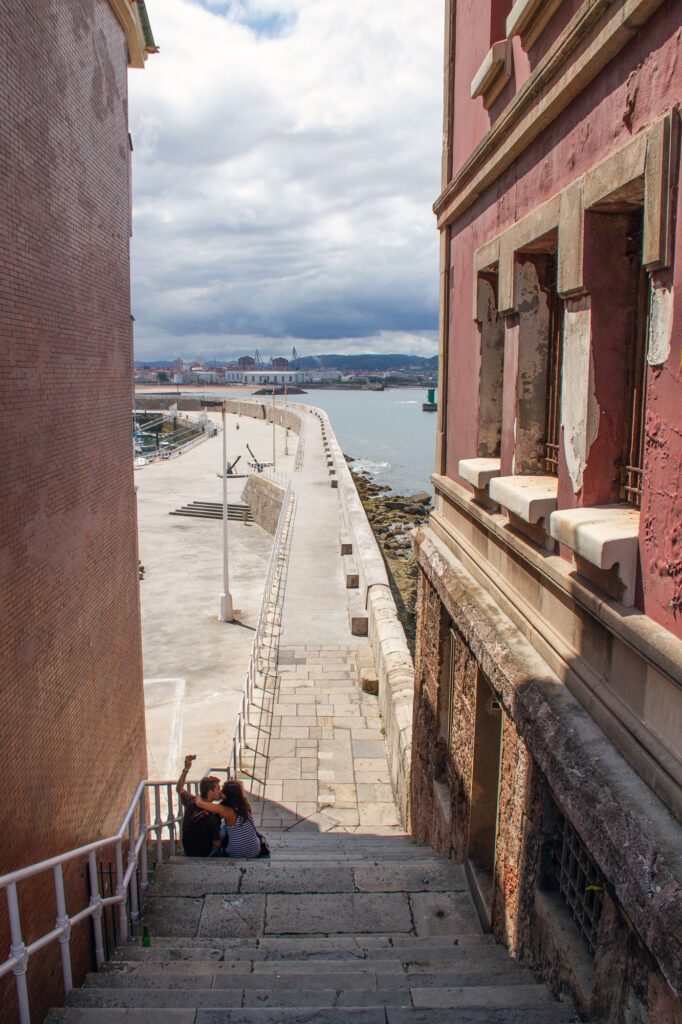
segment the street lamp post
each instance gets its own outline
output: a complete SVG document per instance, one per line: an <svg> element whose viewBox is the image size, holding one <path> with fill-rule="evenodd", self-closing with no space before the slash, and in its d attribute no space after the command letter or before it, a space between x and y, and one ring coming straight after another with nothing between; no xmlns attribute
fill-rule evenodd
<svg viewBox="0 0 682 1024"><path fill-rule="evenodd" d="M223 401L222 408L222 424L223 434L222 457L223 499L223 590L220 601L220 612L219 617L221 621L228 622L233 621L233 615L232 600L229 589L228 540L227 489L227 439L226 416L226 405Z"/></svg>

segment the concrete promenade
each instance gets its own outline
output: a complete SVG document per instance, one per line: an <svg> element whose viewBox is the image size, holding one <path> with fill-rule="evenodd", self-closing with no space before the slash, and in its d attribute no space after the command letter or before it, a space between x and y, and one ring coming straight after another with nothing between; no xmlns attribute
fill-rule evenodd
<svg viewBox="0 0 682 1024"><path fill-rule="evenodd" d="M261 681L251 713L242 776L254 799L256 817L263 825L306 830L399 831L386 757L383 728L376 697L363 693L358 682L358 664L373 665L368 640L351 635L340 541L343 526L338 490L331 487L318 418L306 413L302 468L292 473L294 508L286 543L287 559ZM143 584L143 633L150 775L173 778L180 771L182 751L196 752L198 773L227 763L256 620L273 538L254 524L230 523L231 588L239 622L229 625L217 620L221 575L221 522L168 517L169 510L196 499L220 501L222 481L218 477L222 439L219 435L179 458L146 467L137 473L141 556L147 571ZM261 459L272 459L272 426L245 416L228 416L228 455L232 460L249 443ZM290 433L288 461L283 455L283 431L277 427L277 468L292 470L297 437ZM244 481L229 481L229 501L239 501Z"/></svg>

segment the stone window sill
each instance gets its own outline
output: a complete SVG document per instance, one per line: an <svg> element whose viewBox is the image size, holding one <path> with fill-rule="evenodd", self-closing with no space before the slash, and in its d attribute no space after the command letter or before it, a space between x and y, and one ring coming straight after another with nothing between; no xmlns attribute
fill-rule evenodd
<svg viewBox="0 0 682 1024"><path fill-rule="evenodd" d="M627 606L633 606L639 545L639 511L627 505L608 505L556 511L550 516L550 531L553 538L570 549L575 555L601 570L614 570L625 588L620 602Z"/></svg>
<svg viewBox="0 0 682 1024"><path fill-rule="evenodd" d="M468 482L476 490L487 490L491 479L500 476L501 468L501 460L497 458L475 458L459 461L458 470L460 477Z"/></svg>
<svg viewBox="0 0 682 1024"><path fill-rule="evenodd" d="M556 476L544 475L513 475L515 476L499 477L491 479L489 486L490 497L501 506L524 522L532 525L540 524L544 527L544 521L556 510L558 482Z"/></svg>
<svg viewBox="0 0 682 1024"><path fill-rule="evenodd" d="M535 42L561 4L563 0L516 0L506 21L506 32L509 39L516 35L520 36L523 49L528 51Z"/></svg>
<svg viewBox="0 0 682 1024"><path fill-rule="evenodd" d="M471 84L471 99L482 96L485 109L489 109L511 77L513 64L513 56L512 43L508 38L494 43L474 77Z"/></svg>

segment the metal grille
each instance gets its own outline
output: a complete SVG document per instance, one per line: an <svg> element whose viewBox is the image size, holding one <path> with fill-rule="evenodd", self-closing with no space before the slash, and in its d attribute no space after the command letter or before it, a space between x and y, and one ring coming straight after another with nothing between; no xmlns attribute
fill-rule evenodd
<svg viewBox="0 0 682 1024"><path fill-rule="evenodd" d="M621 500L637 507L641 507L645 435L646 389L647 383L647 364L646 353L649 325L649 288L648 275L642 267L640 273L634 333L629 371L629 388L627 412L628 420L623 461L618 467L618 480Z"/></svg>
<svg viewBox="0 0 682 1024"><path fill-rule="evenodd" d="M550 310L549 333L549 346L547 356L547 380L545 422L545 435L540 452L540 464L544 471L557 476L558 472L560 429L561 375L563 341L562 338L563 304L554 291L547 294Z"/></svg>
<svg viewBox="0 0 682 1024"><path fill-rule="evenodd" d="M557 812L556 829L556 839L553 852L552 869L560 893L581 933L592 955L595 956L599 923L603 906L604 877L591 859L577 833L561 814Z"/></svg>

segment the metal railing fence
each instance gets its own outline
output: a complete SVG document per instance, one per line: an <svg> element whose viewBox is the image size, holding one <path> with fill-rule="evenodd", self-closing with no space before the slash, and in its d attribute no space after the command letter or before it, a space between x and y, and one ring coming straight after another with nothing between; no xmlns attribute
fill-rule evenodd
<svg viewBox="0 0 682 1024"><path fill-rule="evenodd" d="M0 978L11 971L15 975L20 1024L30 1024L31 1018L26 974L30 956L57 940L60 945L65 997L73 988L70 940L71 927L88 918L92 919L96 966L100 967L104 960L102 917L104 908L118 906L120 937L129 938L129 921L134 928L139 920L139 906L137 872L142 896L148 889L147 838L150 833L156 833L156 863L162 860L163 831L167 828L171 855L175 852L175 827L182 818L182 806L178 796L177 814L174 805L175 781L158 781L144 780L139 783L121 825L115 834L29 866L0 876L0 888L6 893L11 939L9 955L0 965ZM52 872L57 911L55 927L27 945L23 938L18 884L45 872ZM87 859L90 892L89 903L73 914L67 914L63 865ZM97 851L114 846L117 884L114 895L102 898L98 874ZM147 791L153 789L154 822L147 821ZM165 788L168 813L162 818L162 792ZM198 792L198 782L187 785L192 792ZM124 869L124 850L127 846L127 861Z"/></svg>

